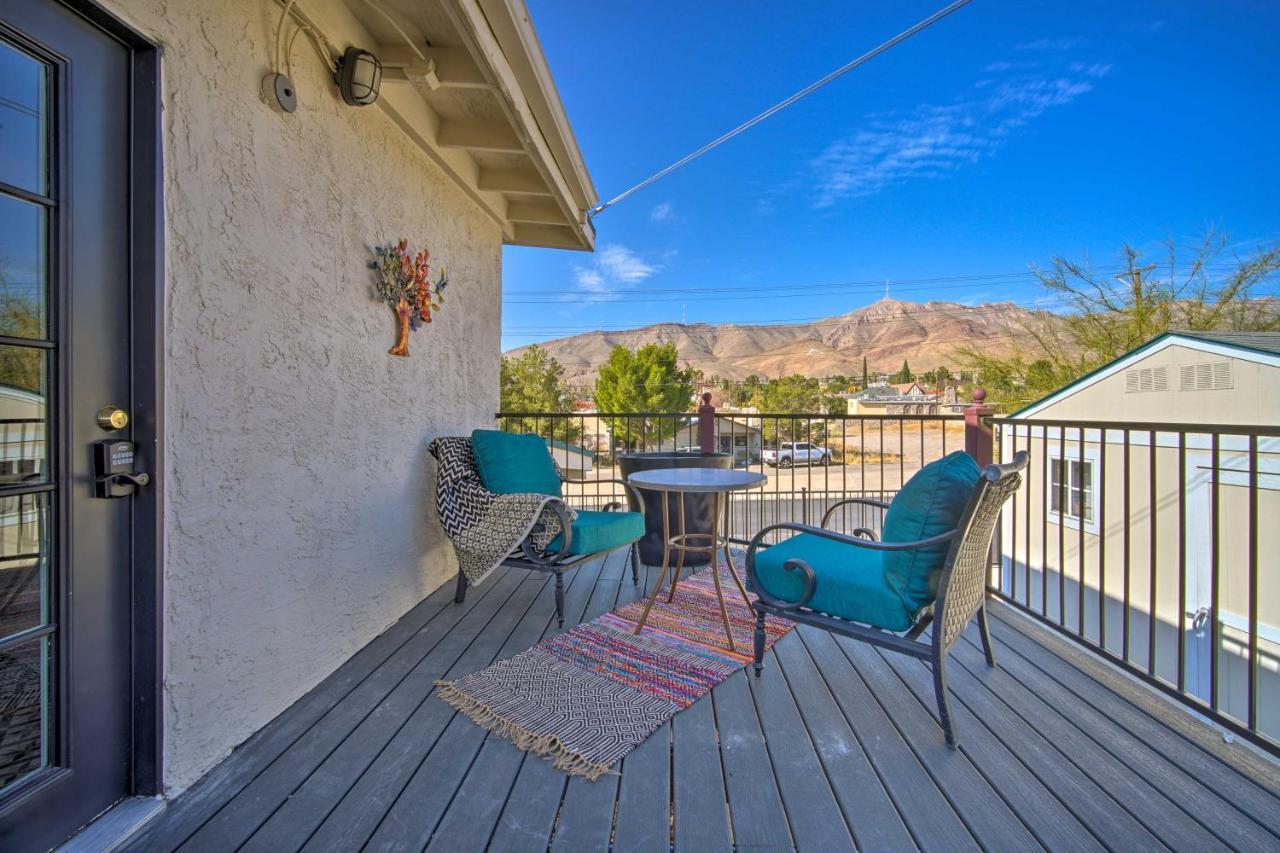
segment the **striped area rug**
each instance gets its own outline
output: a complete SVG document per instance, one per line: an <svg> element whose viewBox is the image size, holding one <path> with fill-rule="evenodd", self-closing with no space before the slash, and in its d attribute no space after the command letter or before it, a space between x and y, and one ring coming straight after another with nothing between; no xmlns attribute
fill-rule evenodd
<svg viewBox="0 0 1280 853"><path fill-rule="evenodd" d="M751 662L755 614L743 602L724 564L719 565L737 652L727 649L711 571L704 569L679 582L674 602L659 594L640 637L632 633L645 603L639 600L549 639L524 652L452 682L437 681L437 695L479 725L512 741L518 748L552 760L556 768L594 781L673 716ZM767 642L770 646L791 629L792 623L771 617L766 622Z"/></svg>

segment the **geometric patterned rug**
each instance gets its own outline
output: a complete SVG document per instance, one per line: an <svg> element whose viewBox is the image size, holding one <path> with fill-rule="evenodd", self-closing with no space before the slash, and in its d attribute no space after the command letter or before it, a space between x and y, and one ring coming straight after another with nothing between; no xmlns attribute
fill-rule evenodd
<svg viewBox="0 0 1280 853"><path fill-rule="evenodd" d="M737 652L728 650L710 569L704 569L679 581L674 602L659 594L640 637L632 633L645 603L641 599L549 639L513 657L456 680L436 682L438 696L485 729L509 739L520 749L551 760L556 768L594 781L667 721L752 660L753 611L742 602L726 566L719 566ZM769 647L792 628L791 622L771 617L766 620L766 642Z"/></svg>

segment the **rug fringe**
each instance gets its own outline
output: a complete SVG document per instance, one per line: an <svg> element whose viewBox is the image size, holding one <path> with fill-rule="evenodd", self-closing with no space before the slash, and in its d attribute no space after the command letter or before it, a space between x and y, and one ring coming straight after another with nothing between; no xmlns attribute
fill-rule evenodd
<svg viewBox="0 0 1280 853"><path fill-rule="evenodd" d="M605 774L617 775L608 765L593 761L571 750L555 735L539 735L500 715L486 704L475 699L450 681L438 680L434 682L439 697L485 730L496 733L512 742L519 750L533 753L552 762L554 768L573 776L581 776L593 782Z"/></svg>

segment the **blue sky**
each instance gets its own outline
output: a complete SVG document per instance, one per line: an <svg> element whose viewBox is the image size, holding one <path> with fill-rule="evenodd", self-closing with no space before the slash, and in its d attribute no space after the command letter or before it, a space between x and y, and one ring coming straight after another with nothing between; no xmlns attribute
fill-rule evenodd
<svg viewBox="0 0 1280 853"><path fill-rule="evenodd" d="M1155 251L1167 237L1191 243L1215 225L1244 250L1280 236L1280 114L1274 87L1280 71L1274 36L1280 29L1280 4L1269 2L976 2L598 217L595 254L514 247L504 249L504 349L596 328L623 328L660 321L769 322L836 315L881 298L887 278L895 298L973 303L1003 300L1032 304L1044 296L1026 270L1060 255L1111 265L1124 241ZM764 3L753 0L689 3L528 0L533 19L590 172L603 199L619 192L936 10L943 2Z"/></svg>

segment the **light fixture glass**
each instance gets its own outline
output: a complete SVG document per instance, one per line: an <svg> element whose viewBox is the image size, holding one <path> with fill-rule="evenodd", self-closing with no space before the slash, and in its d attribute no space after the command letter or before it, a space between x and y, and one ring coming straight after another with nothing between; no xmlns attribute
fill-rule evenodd
<svg viewBox="0 0 1280 853"><path fill-rule="evenodd" d="M339 63L336 74L336 81L344 103L355 106L362 106L374 103L378 97L382 71L381 63L372 53L355 47L348 47Z"/></svg>

